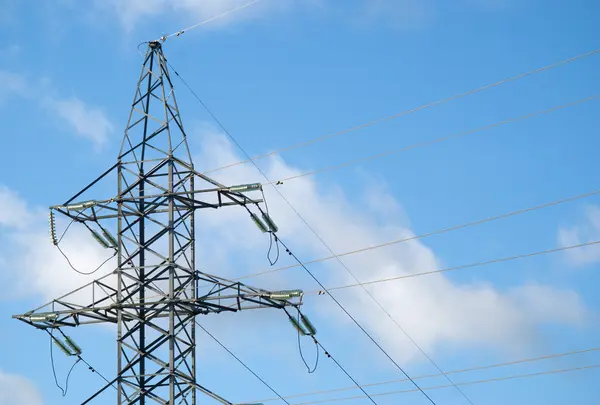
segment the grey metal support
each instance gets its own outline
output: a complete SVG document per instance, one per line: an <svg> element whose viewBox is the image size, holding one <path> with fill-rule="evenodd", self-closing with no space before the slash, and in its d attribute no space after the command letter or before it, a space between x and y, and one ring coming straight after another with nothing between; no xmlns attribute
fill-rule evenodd
<svg viewBox="0 0 600 405"><path fill-rule="evenodd" d="M95 231L117 255L117 267L114 272L32 311L13 317L40 329L70 327L105 322L117 324L117 377L92 396L91 400L107 389L117 386L117 404L169 404L196 405L196 391L227 404L231 403L196 382L196 341L195 316L260 308L282 308L301 304L293 298L301 296L301 292L294 292L283 298L278 294L197 271L195 259L195 227L194 214L197 209L235 206L245 208L260 203L199 173L194 169L166 60L159 42L149 42L120 150L117 163L62 205L53 207L55 211ZM92 199L77 203L94 192L96 184L115 175L117 182L116 196L106 199ZM92 299L84 304L76 300L83 295Z"/></svg>

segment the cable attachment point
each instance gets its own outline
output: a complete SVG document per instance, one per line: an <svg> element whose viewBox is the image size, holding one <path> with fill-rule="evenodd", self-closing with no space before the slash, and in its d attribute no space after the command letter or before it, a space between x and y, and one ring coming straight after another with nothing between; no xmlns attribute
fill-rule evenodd
<svg viewBox="0 0 600 405"><path fill-rule="evenodd" d="M262 215L264 222L268 227L270 232L275 233L278 231L278 227L277 226L271 217L267 213L263 212Z"/></svg>
<svg viewBox="0 0 600 405"><path fill-rule="evenodd" d="M298 331L299 335L304 336L308 335L308 333L302 325L294 317L290 316L288 316L288 318L293 327Z"/></svg>
<svg viewBox="0 0 600 405"><path fill-rule="evenodd" d="M49 214L49 231L51 243L56 246L58 245L58 241L56 237L56 231L55 218L54 213L52 209L50 209Z"/></svg>
<svg viewBox="0 0 600 405"><path fill-rule="evenodd" d="M307 335L312 336L316 335L317 332L315 327L314 326L310 321L304 314L300 314L301 318L301 320L307 332L308 332Z"/></svg>
<svg viewBox="0 0 600 405"><path fill-rule="evenodd" d="M109 243L96 231L95 230L90 228L91 229L89 229L93 237L103 248L107 249L111 247Z"/></svg>
<svg viewBox="0 0 600 405"><path fill-rule="evenodd" d="M250 216L253 221L258 228L262 233L266 233L268 232L268 228L256 214L250 212Z"/></svg>
<svg viewBox="0 0 600 405"><path fill-rule="evenodd" d="M289 320L293 327L298 331L300 335L305 336L310 336L314 338L317 332L315 327L305 315L299 313L299 320L288 314Z"/></svg>
<svg viewBox="0 0 600 405"><path fill-rule="evenodd" d="M79 357L82 353L82 349L75 342L72 338L66 335L61 331L59 329L64 338L64 342L60 340L55 336L51 335L51 337L56 346L68 356L75 356Z"/></svg>
<svg viewBox="0 0 600 405"><path fill-rule="evenodd" d="M72 351L73 355L79 357L82 353L82 349L75 342L72 338L67 335L64 335L65 341L66 343Z"/></svg>

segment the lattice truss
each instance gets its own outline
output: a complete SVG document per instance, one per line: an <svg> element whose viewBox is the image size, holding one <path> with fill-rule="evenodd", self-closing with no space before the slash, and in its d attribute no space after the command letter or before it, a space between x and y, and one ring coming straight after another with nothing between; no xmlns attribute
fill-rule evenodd
<svg viewBox="0 0 600 405"><path fill-rule="evenodd" d="M299 305L302 294L299 290L273 292L251 287L197 271L194 252L194 214L197 209L240 206L248 210L253 220L261 222L249 207L258 208L261 200L250 199L244 192L259 189L259 184L228 187L195 171L178 109L166 60L159 42L151 42L148 46L117 163L63 204L51 207L51 229L53 243L58 243L53 226L55 211L88 228L94 238L107 249L115 251L117 266L113 272L35 310L14 317L35 327L45 329L68 327L97 323L113 323L117 326L118 372L116 378L88 399L85 404L113 385L117 388L118 404L196 404L196 392L200 391L223 403L231 403L196 383L195 334L195 315L228 312L265 307L280 308ZM117 177L117 194L112 198L87 200L99 183ZM87 305L77 304L81 297L92 298ZM274 232L268 217L266 230Z"/></svg>

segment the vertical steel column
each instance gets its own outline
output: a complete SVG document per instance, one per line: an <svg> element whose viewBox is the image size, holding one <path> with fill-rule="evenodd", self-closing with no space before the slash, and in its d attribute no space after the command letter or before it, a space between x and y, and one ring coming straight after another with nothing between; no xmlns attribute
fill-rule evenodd
<svg viewBox="0 0 600 405"><path fill-rule="evenodd" d="M191 355L192 375L193 381L196 381L196 324L193 318L191 325L192 351ZM195 262L195 238L190 248L191 250L191 261L192 269L196 269ZM191 294L191 298L197 298L197 280L195 276L194 277L191 284L192 289ZM191 212L190 225L190 231L191 235L195 235L195 211ZM192 400L191 404L196 404L196 391L194 388L192 391ZM190 190L195 190L194 185L194 177L192 176L190 180ZM193 168L193 163L191 163L191 164Z"/></svg>
<svg viewBox="0 0 600 405"><path fill-rule="evenodd" d="M123 231L122 216L122 202L118 200L117 211L118 215L117 222L117 238L118 242L117 253L117 302L122 302L122 286L123 282L122 277L122 243L123 245L122 236ZM123 349L121 341L122 337L122 330L123 312L121 308L117 308L117 386L118 394L117 405L123 405L122 378L121 372L122 370L122 358L121 354ZM117 195L120 196L123 188L122 171L121 162L119 162L117 174L118 180Z"/></svg>
<svg viewBox="0 0 600 405"><path fill-rule="evenodd" d="M140 181L139 186L139 210L142 215L139 221L138 231L139 233L139 243L141 247L139 255L139 299L142 304L139 311L140 323L145 324L146 319L146 308L144 304L145 298L146 284L145 269L146 264L145 257L145 251L144 247L145 243L145 181ZM145 335L146 329L143 325L139 330L139 342L138 342L140 354L139 374L140 396L140 405L146 405L146 363L145 350L146 337ZM144 106L144 118L143 141L139 173L139 178L143 179L145 175L144 168L148 126L148 119L150 111L150 98L152 83L152 75L148 75L147 86L146 102ZM154 52L150 55L149 67L150 73L153 69L154 61Z"/></svg>
<svg viewBox="0 0 600 405"><path fill-rule="evenodd" d="M169 286L169 347L169 394L171 399L175 398L175 337L176 333L175 328L175 309L173 301L175 294L175 272L174 247L174 218L173 183L173 162L172 155L168 165L168 188L169 192L168 203L168 232L169 254L168 258Z"/></svg>

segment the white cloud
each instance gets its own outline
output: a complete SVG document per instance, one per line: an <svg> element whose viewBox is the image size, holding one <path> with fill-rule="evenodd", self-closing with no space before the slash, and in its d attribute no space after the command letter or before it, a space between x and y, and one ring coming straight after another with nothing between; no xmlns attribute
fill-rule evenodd
<svg viewBox="0 0 600 405"><path fill-rule="evenodd" d="M3 300L34 295L48 301L73 290L112 270L114 266L114 260L102 267L94 277L81 275L74 272L61 254L50 242L47 209L32 208L14 191L0 184L0 234L3 238L3 248L0 252L0 279L3 289L0 294ZM61 246L75 268L84 272L90 272L112 254L101 247L91 238L88 230L78 224L72 224ZM59 238L68 223L57 218L57 234Z"/></svg>
<svg viewBox="0 0 600 405"><path fill-rule="evenodd" d="M586 243L594 241L600 240L600 206L588 206L586 209L586 222L583 224L560 228L558 232L558 243L561 247ZM584 248L570 250L566 252L566 256L573 265L585 265L600 262L600 246L596 245L592 245Z"/></svg>
<svg viewBox="0 0 600 405"><path fill-rule="evenodd" d="M502 291L490 285L458 284L440 274L431 276L371 286L370 291L423 348L430 351L443 344L458 346L474 345L515 348L531 343L536 335L538 326L546 323L579 324L586 317L586 309L574 291L540 285L525 285ZM402 222L401 210L394 198L379 187L379 194L386 203L378 206L366 202L370 212L350 202L337 187L320 185L313 179L303 178L285 183L280 189L335 252L339 253L414 235ZM347 256L342 259L361 281L365 281L436 269L441 267L433 251L421 242L414 241L362 254ZM414 347L399 337L399 332L386 316L359 287L340 293L340 298L352 313L403 359L407 360L416 354ZM307 260L329 254L286 205L269 187L265 191L271 212L280 226L280 236ZM241 224L246 220L244 212L224 211L207 217L212 235L217 235L215 242L232 255L241 254L240 250L254 248L256 242L250 237L240 238L240 235L252 235L252 223L246 232ZM219 136L213 135L205 139L199 161L207 168L217 167L241 159L232 150L228 142ZM263 180L256 171L245 165L213 174L219 181L230 184ZM350 284L356 282L334 261L329 261L324 268L313 269L327 285ZM301 171L274 157L268 164L261 162L271 180L291 176ZM337 310L329 313L341 322L347 322L345 315ZM265 282L268 278L261 278L250 282Z"/></svg>
<svg viewBox="0 0 600 405"><path fill-rule="evenodd" d="M32 215L23 199L19 197L19 195L5 186L0 185L0 226L10 227L23 228L31 224L32 219Z"/></svg>
<svg viewBox="0 0 600 405"><path fill-rule="evenodd" d="M27 378L17 375L4 373L1 369L0 371L0 405L42 405L43 403L42 397L38 390Z"/></svg>
<svg viewBox="0 0 600 405"><path fill-rule="evenodd" d="M84 138L91 140L97 148L101 148L106 142L113 131L114 127L105 114L100 108L94 106L88 105L77 97L72 97L64 99L52 99L48 101L49 108L56 112L66 123L70 125L76 134Z"/></svg>
<svg viewBox="0 0 600 405"><path fill-rule="evenodd" d="M26 75L0 69L0 81L4 84L0 89L0 101L6 101L16 97L36 102L50 113L57 116L72 129L74 134L92 141L97 150L103 146L114 129L113 125L101 108L91 105L74 96L68 98L56 97L55 92L43 79L34 84Z"/></svg>
<svg viewBox="0 0 600 405"><path fill-rule="evenodd" d="M22 258L12 256L12 262L18 264L20 274L15 285L15 292L24 295L39 295L46 301L50 301L74 290L110 272L116 267L115 260L109 260L95 275L87 276L76 273L70 266L60 252L50 243L47 230L40 227L32 231L15 233L12 240L14 248L17 249ZM111 256L112 252L99 246L91 237L90 233L85 229L74 227L67 235L60 246L73 266L81 272L91 272ZM90 297L83 295L79 295L84 301L79 301L76 296L74 302L86 303Z"/></svg>
<svg viewBox="0 0 600 405"><path fill-rule="evenodd" d="M369 290L424 349L433 354L438 347L470 348L477 346L493 348L521 349L538 337L539 326L547 324L577 325L586 319L587 311L576 292L547 285L528 284L501 290L489 284L468 284L453 282L441 274L370 286ZM403 223L397 203L379 184L376 188L387 203L379 206L367 202L351 203L340 188L320 184L313 178L303 178L284 183L281 190L323 238L337 253L414 235ZM244 210L232 208L207 212L201 211L197 220L197 252L202 270L232 278L264 269L264 235L256 230ZM34 229L29 232L18 232L14 237L14 268L19 269L17 277L30 283L30 292L49 298L83 284L85 277L76 277L48 242L44 231ZM343 258L361 281L365 281L440 268L439 260L431 249L418 240ZM415 358L417 352L382 312L370 300L360 288L339 291L339 298L360 321L399 358L406 362ZM301 258L309 259L329 254L270 187L265 191L271 213L280 227L280 235ZM240 159L228 141L219 134L210 134L203 138L202 151L196 160L204 166L198 170L213 168ZM64 247L77 266L90 269L107 255L84 231L76 231ZM312 269L326 285L341 285L355 282L333 260ZM289 288L300 280L297 276L302 270L277 273L273 276L245 280L248 284L273 288ZM214 173L216 179L230 185L260 180L257 173L241 165L228 170ZM287 177L301 172L278 157L262 163L271 179ZM322 325L350 326L347 317L333 308L328 298L310 296L311 300L323 300L321 317L330 318ZM305 288L314 290L315 284L305 284Z"/></svg>

